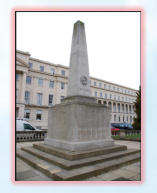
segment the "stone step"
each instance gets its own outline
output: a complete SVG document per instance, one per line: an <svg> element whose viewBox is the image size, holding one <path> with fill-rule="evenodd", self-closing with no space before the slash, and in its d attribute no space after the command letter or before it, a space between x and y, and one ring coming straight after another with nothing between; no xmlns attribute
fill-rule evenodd
<svg viewBox="0 0 157 193"><path fill-rule="evenodd" d="M21 150L17 150L17 156L30 165L36 169L37 169L42 172L53 180L64 181L84 180L85 179L89 177L91 177L107 172L110 170L113 170L125 165L127 165L135 162L139 160L140 160L140 153L136 153L112 160L105 161L100 163L96 163L91 165L69 170L63 169L49 162L43 160L27 152Z"/></svg>
<svg viewBox="0 0 157 193"><path fill-rule="evenodd" d="M107 161L102 163L95 164L91 166L88 166L76 169L68 170L63 170L60 172L53 174L53 179L59 181L77 181L81 180L98 175L102 174L111 170L113 170L125 165L127 165L136 162L140 160L140 153L136 153L136 154L126 156L122 158L118 158L114 160Z"/></svg>
<svg viewBox="0 0 157 193"><path fill-rule="evenodd" d="M21 149L27 152L44 160L54 164L62 168L67 169L71 169L85 166L89 165L106 161L110 160L115 159L126 156L139 152L139 150L127 150L119 152L120 151L112 153L103 155L86 158L78 160L74 160L72 161L61 158L47 153L41 151L32 147L25 147Z"/></svg>
<svg viewBox="0 0 157 193"><path fill-rule="evenodd" d="M55 165L53 165L50 163L40 159L41 158L37 158L36 156L31 155L31 154L26 152L19 149L18 149L16 153L17 158L18 157L34 168L38 170L43 173L49 177L53 179L53 174L57 172L60 172L62 169Z"/></svg>
<svg viewBox="0 0 157 193"><path fill-rule="evenodd" d="M59 149L45 144L40 143L38 144L33 144L33 147L37 149L53 155L64 158L68 160L76 160L80 159L87 158L95 156L107 154L119 151L127 150L127 146L123 145L116 145L109 147L107 147L96 149L91 150L87 151L80 151L74 152L66 150Z"/></svg>

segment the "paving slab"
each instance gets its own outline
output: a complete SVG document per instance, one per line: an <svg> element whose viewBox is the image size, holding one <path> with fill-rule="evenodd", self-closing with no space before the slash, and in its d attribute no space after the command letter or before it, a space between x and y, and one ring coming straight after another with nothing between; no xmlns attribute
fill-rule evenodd
<svg viewBox="0 0 157 193"><path fill-rule="evenodd" d="M136 175L136 172L129 171L124 169L123 167L122 169L120 169L113 171L113 175L127 178L131 178Z"/></svg>
<svg viewBox="0 0 157 193"><path fill-rule="evenodd" d="M141 179L141 174L138 174L134 176L131 178L133 181L140 181Z"/></svg>
<svg viewBox="0 0 157 193"><path fill-rule="evenodd" d="M128 149L141 149L141 143L140 142L132 141L119 140L115 140L115 145L126 145Z"/></svg>
<svg viewBox="0 0 157 193"><path fill-rule="evenodd" d="M120 181L120 179L123 179L123 181L126 181L127 179L135 181L139 181L141 180L140 167L141 165L139 160L138 162L128 165L116 170L112 170L103 174L97 175L86 179L83 181L113 181L115 180ZM38 170L37 170L21 160L22 159L17 158L16 163L16 172L18 177L20 177L16 180L29 181L51 181L54 179L48 177L44 174ZM115 142L118 145L127 145L128 149L134 148L135 149L140 149L140 144L139 142L135 142L123 141L119 140ZM40 143L38 142L23 142L21 143L17 143L16 147L18 149L22 147L27 147L32 146L32 144ZM53 168L52 170L52 174L54 172L55 174L55 168ZM130 172L131 170L131 174L129 174ZM35 174L36 172L36 176L34 176ZM41 143L43 143L43 142L39 142ZM42 162L39 163L42 164ZM43 164L42 167L44 166ZM121 169L121 173L120 171ZM23 171L23 175L22 173Z"/></svg>
<svg viewBox="0 0 157 193"><path fill-rule="evenodd" d="M20 159L18 158L16 158L16 180L19 181L49 181L53 179L49 178L45 175L39 171L35 169Z"/></svg>

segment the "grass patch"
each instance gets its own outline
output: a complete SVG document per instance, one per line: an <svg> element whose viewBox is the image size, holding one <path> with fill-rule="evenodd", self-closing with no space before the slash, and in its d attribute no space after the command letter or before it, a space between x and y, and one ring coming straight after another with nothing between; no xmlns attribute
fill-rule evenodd
<svg viewBox="0 0 157 193"><path fill-rule="evenodd" d="M131 140L140 141L141 139L141 134L140 133L138 134L131 134L124 137L120 137L119 135L116 136L112 136L112 138L116 140L117 138L117 140L120 139L127 140Z"/></svg>

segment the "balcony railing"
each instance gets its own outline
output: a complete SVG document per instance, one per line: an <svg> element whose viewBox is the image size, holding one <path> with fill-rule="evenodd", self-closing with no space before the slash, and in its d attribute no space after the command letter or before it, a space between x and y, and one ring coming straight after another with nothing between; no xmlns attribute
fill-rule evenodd
<svg viewBox="0 0 157 193"><path fill-rule="evenodd" d="M40 130L42 131L16 131L16 142L20 142L33 141L43 141L44 139L47 135L47 129L46 131L42 130L44 131Z"/></svg>

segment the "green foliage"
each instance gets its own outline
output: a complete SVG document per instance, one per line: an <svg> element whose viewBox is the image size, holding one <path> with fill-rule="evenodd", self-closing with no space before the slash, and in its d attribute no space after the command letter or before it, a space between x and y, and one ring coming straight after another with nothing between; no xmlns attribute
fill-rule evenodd
<svg viewBox="0 0 157 193"><path fill-rule="evenodd" d="M125 140L136 140L134 141L142 139L141 138L141 134L139 133L137 134L133 134L123 137L123 138L118 135L116 136L112 136L112 138L116 140L116 139L118 140L122 139L123 140L127 139Z"/></svg>
<svg viewBox="0 0 157 193"><path fill-rule="evenodd" d="M135 108L136 118L134 118L134 120L133 127L138 130L141 130L141 87L140 85L139 90L137 93L137 97L136 100L134 104Z"/></svg>

